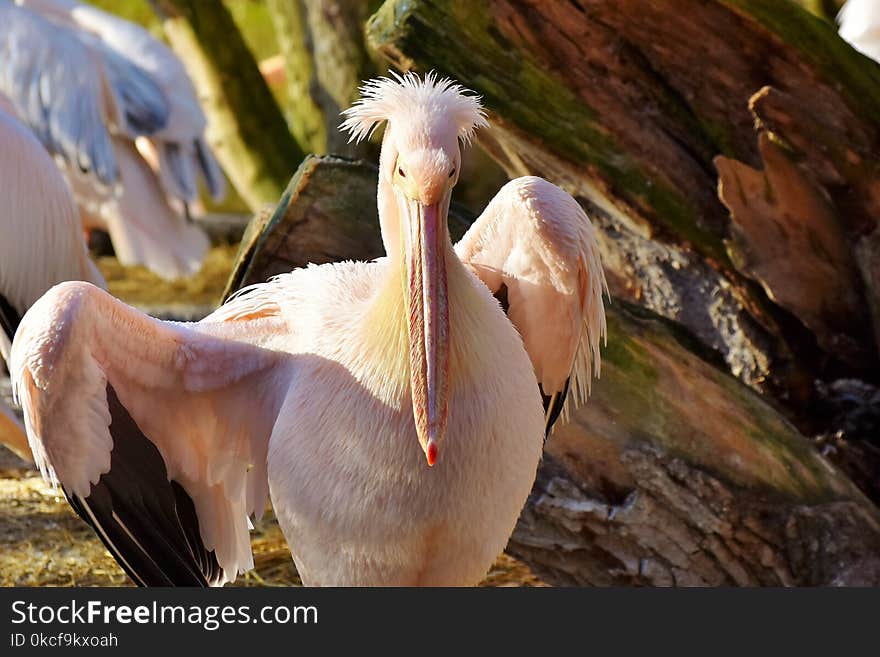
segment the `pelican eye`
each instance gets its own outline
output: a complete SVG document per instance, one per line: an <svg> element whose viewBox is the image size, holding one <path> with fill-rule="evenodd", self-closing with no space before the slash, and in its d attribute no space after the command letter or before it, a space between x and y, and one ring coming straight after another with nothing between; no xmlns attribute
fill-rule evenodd
<svg viewBox="0 0 880 657"><path fill-rule="evenodd" d="M405 178L406 176L402 167L399 167L398 169L398 173L401 177Z"/></svg>
<svg viewBox="0 0 880 657"><path fill-rule="evenodd" d="M456 172L456 169L454 168L453 167L449 174L449 178L455 177L454 176Z"/></svg>

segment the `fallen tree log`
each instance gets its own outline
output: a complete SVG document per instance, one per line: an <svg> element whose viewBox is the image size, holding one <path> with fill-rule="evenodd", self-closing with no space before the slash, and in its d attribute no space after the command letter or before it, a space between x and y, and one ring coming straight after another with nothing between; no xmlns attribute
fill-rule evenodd
<svg viewBox="0 0 880 657"><path fill-rule="evenodd" d="M644 310L614 302L610 316L608 346L603 355L603 372L587 405L550 437L535 486L507 550L548 581L558 584L599 585L874 585L880 582L880 514L843 474L821 458L792 425L748 388L719 369L677 327Z"/></svg>
<svg viewBox="0 0 880 657"><path fill-rule="evenodd" d="M815 394L814 379L848 376L874 380L880 375L876 336L880 327L880 207L880 126L880 68L838 38L831 23L812 16L793 2L649 0L542 2L538 0L494 0L485 3L388 0L367 25L369 42L396 67L447 74L482 95L494 128L480 133L479 140L511 175L539 174L564 186L584 204L602 229L603 251L615 295L636 301L683 324L723 356L732 372L757 389L770 392L800 417L808 416ZM782 149L811 195L823 201L823 237L814 249L802 250L801 207L779 207L771 223L750 200L737 202L737 174L765 169L759 137L764 134ZM770 273L757 266L762 241L773 226L779 253L800 261L790 271ZM856 264L833 271L815 256L826 247ZM845 321L824 310L845 306ZM836 296L849 285L846 299Z"/></svg>
<svg viewBox="0 0 880 657"><path fill-rule="evenodd" d="M839 470L825 461L779 412L724 370L724 362L685 329L651 312L615 299L609 306L609 343L603 354L603 372L590 401L550 437L533 492L507 549L553 584L715 584L815 585L824 584L880 584L880 513ZM271 216L254 219L229 286L231 291L300 265L350 258L372 258L382 254L375 197L377 170L372 166L331 157L306 158ZM450 220L453 232L460 234L470 218L457 215Z"/></svg>

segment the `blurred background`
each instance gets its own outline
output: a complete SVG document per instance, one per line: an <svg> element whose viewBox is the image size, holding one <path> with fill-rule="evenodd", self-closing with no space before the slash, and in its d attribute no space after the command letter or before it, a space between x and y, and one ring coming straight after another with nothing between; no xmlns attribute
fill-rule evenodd
<svg viewBox="0 0 880 657"><path fill-rule="evenodd" d="M588 404L550 437L533 492L510 544L486 579L492 585L878 585L880 575L880 64L880 0L816 0L452 0L103 0L81 5L63 0L23 0L18 15L0 0L0 104L53 158L72 194L92 258L111 293L157 317L198 320L240 287L311 262L377 257L381 252L374 198L379 135L358 145L339 132L340 112L357 99L361 81L390 71L437 71L481 95L491 124L467 151L455 195L455 234L474 219L508 178L541 175L572 193L598 227L611 294L605 366ZM0 585L127 585L128 580L97 539L26 462L5 449L0 457ZM298 584L288 549L270 513L254 531L255 571L238 579L242 585ZM27 229L0 215L0 242ZM0 397L14 411L7 379L2 379ZM0 284L14 266L11 254L0 265Z"/></svg>

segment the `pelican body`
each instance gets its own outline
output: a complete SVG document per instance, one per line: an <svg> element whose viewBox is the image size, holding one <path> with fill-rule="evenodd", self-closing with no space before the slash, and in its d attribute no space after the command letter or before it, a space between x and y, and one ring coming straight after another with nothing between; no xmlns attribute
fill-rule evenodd
<svg viewBox="0 0 880 657"><path fill-rule="evenodd" d="M317 318L313 326L337 325L332 334L317 330L297 337L294 353L306 354L308 375L297 377L284 402L284 412L269 442L269 482L276 513L304 583L411 585L460 585L478 582L504 547L530 489L543 446L545 411L521 340L492 295L457 258L447 244L449 298L456 312L450 314L449 411L445 439L434 467L428 467L419 448L410 387L405 308L401 294L401 264L391 258L375 263L348 263L296 272L297 288L309 291L289 307L298 314Z"/></svg>
<svg viewBox="0 0 880 657"><path fill-rule="evenodd" d="M604 282L593 228L574 199L546 181L528 176L506 185L458 245L452 246L446 222L451 193L459 175L461 145L486 123L478 99L450 81L410 75L366 83L361 101L346 112L344 127L360 140L385 120L378 190L379 216L387 256L376 261L309 266L246 289L199 324L173 324L146 317L86 283L64 284L51 290L26 316L13 344L12 369L35 459L49 480L60 482L75 509L90 523L138 584L220 584L252 566L247 516L261 513L268 492L304 583L312 585L470 585L479 582L508 539L532 485L547 431L566 406L583 402L592 373L598 373L599 340L606 330L601 298Z"/></svg>

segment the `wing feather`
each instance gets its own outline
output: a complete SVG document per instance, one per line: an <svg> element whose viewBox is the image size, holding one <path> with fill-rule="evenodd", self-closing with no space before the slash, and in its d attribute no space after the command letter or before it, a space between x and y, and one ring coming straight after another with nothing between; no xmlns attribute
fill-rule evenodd
<svg viewBox="0 0 880 657"><path fill-rule="evenodd" d="M47 152L27 128L0 108L0 178L4 189L3 205L0 209L0 359L8 360L14 335L27 308L52 286L66 280L87 280L103 286L103 279L88 257L74 201L61 174ZM0 419L0 440L24 458L31 458L24 431L8 412ZM0 415L4 415L4 407L0 401Z"/></svg>
<svg viewBox="0 0 880 657"><path fill-rule="evenodd" d="M145 72L149 78L163 93L168 105L168 120L152 132L140 132L139 135L150 135L162 159L162 166L159 171L164 189L169 194L185 202L191 202L197 197L196 176L201 171L209 192L214 199L219 200L225 192L225 181L203 138L207 121L199 103L195 89L182 63L168 46L140 26L84 3L72 3L68 16L78 29L98 36L105 47L127 61L134 69ZM37 7L57 0L26 0L26 4Z"/></svg>
<svg viewBox="0 0 880 657"><path fill-rule="evenodd" d="M600 345L607 331L602 294L607 288L594 228L581 207L572 197L548 181L535 177L522 177L507 183L456 246L456 251L461 260L469 265L494 294L504 294L505 311L522 336L544 398L548 430L559 415L565 420L571 410L585 401L590 391L592 376L599 377L601 364Z"/></svg>
<svg viewBox="0 0 880 657"><path fill-rule="evenodd" d="M192 275L197 272L210 245L208 237L200 227L174 211L166 197L160 182L142 156L131 142L115 137L113 141L123 185L118 194L97 194L88 182L69 170L68 175L77 199L83 204L91 202L95 211L94 220L109 231L118 260L127 265L143 264L163 278L170 279Z"/></svg>
<svg viewBox="0 0 880 657"><path fill-rule="evenodd" d="M176 324L151 319L87 283L67 283L54 287L25 315L13 345L11 363L14 389L24 411L25 423L36 462L47 479L59 484L127 569L136 570L136 581L155 585L167 577L176 583L221 583L252 567L248 515L261 513L267 497L266 455L269 437L285 391L280 354L257 344L282 330L279 317L265 316L253 321ZM162 467L150 466L149 450L156 450ZM201 572L202 582L184 575Z"/></svg>
<svg viewBox="0 0 880 657"><path fill-rule="evenodd" d="M109 85L98 58L70 31L24 9L11 4L0 4L0 92L8 97L20 118L31 128L47 149L82 170L90 173L107 186L114 184L119 175L105 119L110 100L103 92Z"/></svg>
<svg viewBox="0 0 880 657"><path fill-rule="evenodd" d="M26 309L53 285L66 280L86 280L103 286L103 279L88 256L75 204L66 183L48 153L27 128L14 117L0 109L0 178L4 189L3 205L0 209L0 358L8 359L12 338Z"/></svg>
<svg viewBox="0 0 880 657"><path fill-rule="evenodd" d="M876 61L880 61L880 6L873 0L848 0L841 9L837 17L840 36L858 50Z"/></svg>

